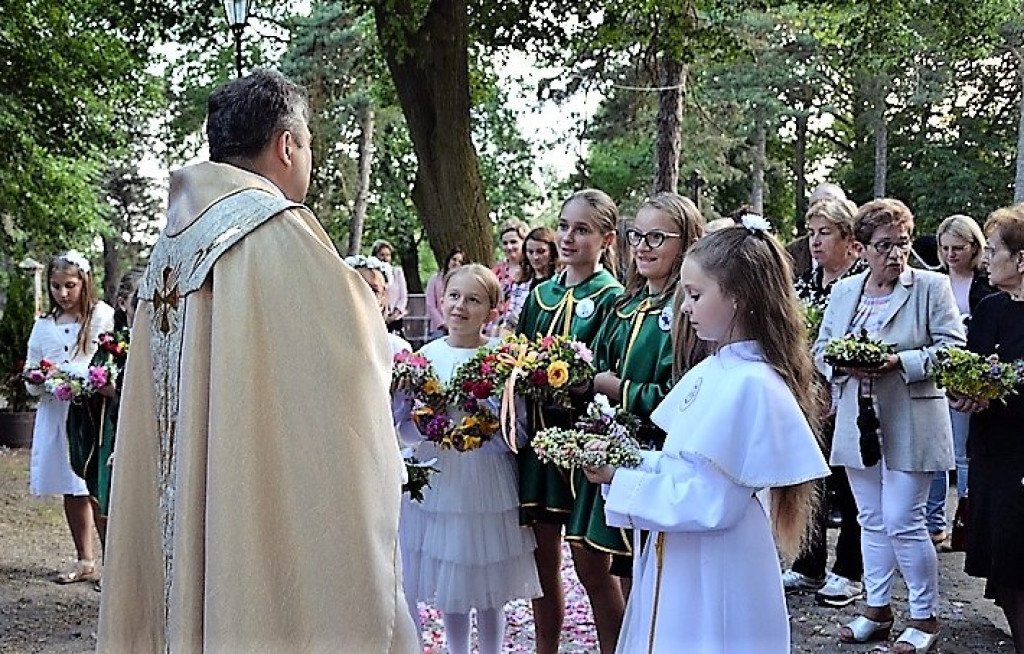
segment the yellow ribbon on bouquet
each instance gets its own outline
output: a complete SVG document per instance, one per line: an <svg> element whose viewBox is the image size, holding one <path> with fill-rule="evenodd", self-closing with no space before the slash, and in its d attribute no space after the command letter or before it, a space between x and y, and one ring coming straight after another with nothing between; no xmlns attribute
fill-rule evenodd
<svg viewBox="0 0 1024 654"><path fill-rule="evenodd" d="M532 351L529 342L515 342L516 347L512 353L502 352L497 355L497 362L501 365L510 367L511 371L506 381L502 395L500 411L500 422L504 438L510 450L514 453L518 452L516 441L517 421L514 390L516 381L526 374L525 367L534 360L536 355ZM511 340L508 345L514 345Z"/></svg>

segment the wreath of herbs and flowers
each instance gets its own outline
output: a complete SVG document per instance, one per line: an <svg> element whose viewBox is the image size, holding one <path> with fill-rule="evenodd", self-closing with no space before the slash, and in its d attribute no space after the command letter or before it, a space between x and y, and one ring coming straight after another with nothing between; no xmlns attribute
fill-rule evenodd
<svg viewBox="0 0 1024 654"><path fill-rule="evenodd" d="M642 460L640 447L635 437L640 421L633 415L611 406L606 396L598 394L588 406L586 412L575 424L573 429L550 428L540 431L531 443L540 460L563 468L582 467L599 467L606 465L621 467L637 467Z"/></svg>
<svg viewBox="0 0 1024 654"><path fill-rule="evenodd" d="M1001 362L997 353L986 356L958 347L946 347L936 352L936 363L931 372L931 376L937 384L956 394L974 399L995 400L1005 401L1007 396L1016 392L1016 387L1024 383L1024 359L1013 362Z"/></svg>
<svg viewBox="0 0 1024 654"><path fill-rule="evenodd" d="M500 426L497 416L490 410L487 400L493 393L495 384L479 377L479 371L470 364L480 358L475 355L471 361L460 366L447 387L441 382L429 361L421 355L403 352L396 355L392 380L395 387L403 388L412 398L412 421L426 440L436 443L441 448L464 452L479 448L497 432Z"/></svg>
<svg viewBox="0 0 1024 654"><path fill-rule="evenodd" d="M830 340L825 346L824 357L825 362L834 367L857 368L876 368L884 365L887 356L896 352L894 346L869 337L866 329L862 329L860 334L850 334Z"/></svg>
<svg viewBox="0 0 1024 654"><path fill-rule="evenodd" d="M62 401L75 401L87 397L112 384L117 378L126 363L129 346L128 330L101 333L97 338L98 348L91 364L84 368L68 365L58 365L46 359L42 359L38 365L25 368L22 375L28 383L41 387L43 391Z"/></svg>

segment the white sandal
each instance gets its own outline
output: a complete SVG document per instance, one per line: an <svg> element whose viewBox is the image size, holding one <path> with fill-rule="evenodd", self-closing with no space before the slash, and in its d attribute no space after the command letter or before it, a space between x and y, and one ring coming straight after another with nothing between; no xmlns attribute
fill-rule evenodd
<svg viewBox="0 0 1024 654"><path fill-rule="evenodd" d="M67 584L79 582L97 582L100 578L100 574L98 569L94 560L77 560L72 567L58 575L55 580L57 584Z"/></svg>
<svg viewBox="0 0 1024 654"><path fill-rule="evenodd" d="M907 627L896 641L894 645L905 643L912 645L914 648L913 652L916 654L923 654L929 652L935 645L939 636L939 632L931 633L923 631L914 627ZM894 646L893 652L899 651Z"/></svg>
<svg viewBox="0 0 1024 654"><path fill-rule="evenodd" d="M840 641L847 643L864 643L876 640L885 640L889 637L893 624L893 620L883 621L876 621L861 615L850 622L843 626L851 631L852 636L847 637L842 633L839 634Z"/></svg>

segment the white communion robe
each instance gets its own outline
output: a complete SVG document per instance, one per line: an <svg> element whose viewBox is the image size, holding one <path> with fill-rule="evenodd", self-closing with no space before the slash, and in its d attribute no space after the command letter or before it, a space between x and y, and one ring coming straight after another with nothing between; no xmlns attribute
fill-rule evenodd
<svg viewBox="0 0 1024 654"><path fill-rule="evenodd" d="M654 422L668 433L662 452L644 452L644 462L636 469L618 468L611 484L604 487L608 525L653 531L634 565L634 581L617 650L621 653L651 652L701 654L789 654L790 632L779 563L767 510L755 494L766 488L798 484L830 474L816 440L798 404L782 378L764 362L756 341L729 344L688 372L651 415Z"/></svg>

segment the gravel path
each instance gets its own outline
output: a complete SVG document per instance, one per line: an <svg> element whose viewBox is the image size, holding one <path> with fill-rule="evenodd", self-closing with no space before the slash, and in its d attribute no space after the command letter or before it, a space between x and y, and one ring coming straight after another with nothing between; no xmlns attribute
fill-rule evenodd
<svg viewBox="0 0 1024 654"><path fill-rule="evenodd" d="M94 650L99 594L87 583L59 586L50 579L71 560L71 545L58 498L36 499L27 494L28 451L0 448L0 653L77 654ZM962 573L963 554L940 554L943 636L936 651L945 654L1013 653L1001 612L982 596L983 583ZM790 610L793 617L793 652L891 652L890 644L840 645L835 637L838 626L856 615L856 606L838 611L815 606L810 595L790 597ZM598 651L588 602L571 569L567 556L565 574L568 609L561 650L568 654ZM520 602L508 605L509 627L506 642L506 652L533 652L533 627L528 604ZM425 619L424 642L429 651L443 652L443 633L437 613L424 605L421 610ZM905 615L905 590L900 582L893 604L898 616Z"/></svg>

